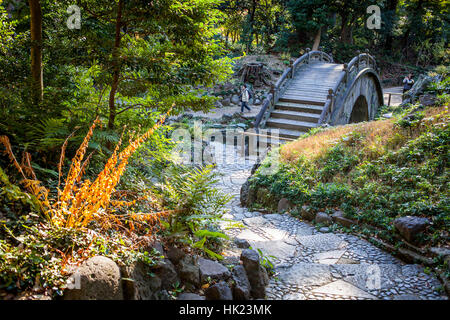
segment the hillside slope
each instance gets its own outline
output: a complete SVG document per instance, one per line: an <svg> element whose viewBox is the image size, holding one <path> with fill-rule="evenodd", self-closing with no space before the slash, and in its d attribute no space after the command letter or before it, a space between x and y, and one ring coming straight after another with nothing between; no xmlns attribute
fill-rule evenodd
<svg viewBox="0 0 450 320"><path fill-rule="evenodd" d="M282 197L289 201L292 215L305 218L310 213L324 212L330 215L338 210L343 212L343 217L354 223L345 227L335 224L330 225L330 229L341 229L376 238L395 247L421 248L418 251L424 252L431 248L449 251L450 210L449 185L450 180L449 161L449 139L450 135L448 106L432 107L426 108L414 106L409 110L403 110L399 116L388 119L317 130L291 143L282 146L280 150L280 162L277 170L266 176L260 168L270 166L270 156L263 161L261 166L249 180L247 203L257 208L263 207L271 211L276 211ZM408 242L400 234L394 224L395 218L410 216L425 218L430 222L427 228Z"/></svg>

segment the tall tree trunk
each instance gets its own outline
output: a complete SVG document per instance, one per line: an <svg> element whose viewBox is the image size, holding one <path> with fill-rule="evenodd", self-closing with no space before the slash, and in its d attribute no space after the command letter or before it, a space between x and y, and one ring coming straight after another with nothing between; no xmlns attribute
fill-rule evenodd
<svg viewBox="0 0 450 320"><path fill-rule="evenodd" d="M247 52L249 52L250 51L253 40L254 30L254 22L256 9L257 3L257 1L255 0L252 1L252 5L249 15L250 13L250 22L249 20L250 26L250 39L248 39L247 46Z"/></svg>
<svg viewBox="0 0 450 320"><path fill-rule="evenodd" d="M29 0L31 20L30 24L31 42L31 65L32 87L32 93L33 103L38 104L43 100L43 77L42 54L42 14L40 0Z"/></svg>
<svg viewBox="0 0 450 320"><path fill-rule="evenodd" d="M113 51L112 56L113 78L111 86L111 89L109 97L109 112L108 129L114 129L114 125L116 114L115 96L118 88L120 72L120 68L118 58L121 39L120 31L121 29L122 20L123 0L119 0L116 20L115 29L115 39Z"/></svg>
<svg viewBox="0 0 450 320"><path fill-rule="evenodd" d="M312 49L313 51L318 50L318 49L320 45L322 29L322 27L319 27L319 28L315 36L314 43Z"/></svg>
<svg viewBox="0 0 450 320"><path fill-rule="evenodd" d="M352 24L350 20L349 22L349 15L346 11L345 13L340 13L341 19L341 27L340 36L341 42L345 43L350 44L353 42L352 35Z"/></svg>
<svg viewBox="0 0 450 320"><path fill-rule="evenodd" d="M384 46L385 50L391 51L392 49L393 36L392 31L394 27L394 23L396 18L395 15L396 9L398 4L398 0L388 0L387 3L387 9L389 16L389 22L387 25L386 36Z"/></svg>

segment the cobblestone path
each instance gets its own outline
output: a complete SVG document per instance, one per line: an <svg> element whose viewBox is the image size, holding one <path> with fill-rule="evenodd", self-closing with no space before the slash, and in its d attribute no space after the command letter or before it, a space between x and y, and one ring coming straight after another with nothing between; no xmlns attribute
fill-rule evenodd
<svg viewBox="0 0 450 320"><path fill-rule="evenodd" d="M405 263L373 245L367 241L356 236L343 233L321 233L313 226L287 214L265 214L250 211L240 206L239 194L241 186L249 176L255 159L242 159L233 148L227 148L225 153L227 162L217 164L217 171L222 175L218 187L233 197L228 205L230 212L223 217L238 222L242 222L241 227L235 227L236 223L222 222L222 228L231 238L247 239L253 248L259 248L266 256L271 256L275 266L275 275L271 279L267 291L267 299L275 300L330 299L346 299L350 300L373 299L403 300L410 299L447 299L447 295L437 290L442 286L437 278L424 272L424 268L419 265ZM242 249L230 248L225 253L229 260L238 259Z"/></svg>

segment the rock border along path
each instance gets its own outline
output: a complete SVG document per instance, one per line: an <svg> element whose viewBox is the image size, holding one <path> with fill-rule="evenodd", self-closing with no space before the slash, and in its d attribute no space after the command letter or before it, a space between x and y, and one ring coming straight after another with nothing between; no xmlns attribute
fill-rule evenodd
<svg viewBox="0 0 450 320"><path fill-rule="evenodd" d="M247 240L254 249L259 248L266 255L274 256L275 276L271 278L267 291L267 299L272 300L371 300L375 299L396 300L429 299L448 300L446 294L437 290L443 286L437 278L424 272L424 268L419 265L405 263L373 245L367 241L356 236L344 233L321 233L313 226L287 214L264 214L241 207L239 198L241 186L248 178L255 159L242 158L234 148L227 146L225 152L226 162L217 164L216 170L222 175L217 187L233 197L228 205L230 212L223 217L243 224L246 228L237 228L230 222L222 222L221 227L230 237ZM231 248L225 251L226 259L238 259L242 249Z"/></svg>

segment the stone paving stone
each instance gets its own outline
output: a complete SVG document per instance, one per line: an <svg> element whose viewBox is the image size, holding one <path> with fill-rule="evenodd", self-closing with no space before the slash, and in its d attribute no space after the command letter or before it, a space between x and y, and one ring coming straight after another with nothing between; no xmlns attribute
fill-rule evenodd
<svg viewBox="0 0 450 320"><path fill-rule="evenodd" d="M260 249L265 255L269 256L273 256L280 260L284 260L293 257L295 253L296 247L292 245L290 245L285 242L280 240L274 241L250 241L251 247L254 249Z"/></svg>
<svg viewBox="0 0 450 320"><path fill-rule="evenodd" d="M313 260L316 261L321 264L335 264L342 256L345 252L345 250L335 250L333 251L328 251L316 254L313 256Z"/></svg>
<svg viewBox="0 0 450 320"><path fill-rule="evenodd" d="M267 239L262 237L256 233L248 229L245 229L236 236L237 238L242 239L248 240L249 242L254 241L267 241Z"/></svg>
<svg viewBox="0 0 450 320"><path fill-rule="evenodd" d="M243 219L243 223L248 226L254 227L257 226L257 227L267 225L269 224L269 221L268 221L262 217L251 217L253 218L249 218Z"/></svg>
<svg viewBox="0 0 450 320"><path fill-rule="evenodd" d="M278 277L279 280L292 285L311 286L325 285L325 284L329 283L334 279L332 279L330 266L311 263L297 263L292 266L279 274Z"/></svg>
<svg viewBox="0 0 450 320"><path fill-rule="evenodd" d="M395 285L394 279L398 278L401 274L401 267L397 265L389 264L337 264L332 266L333 270L341 274L343 278L342 279L364 290L368 290L374 288L383 290L384 289L392 289Z"/></svg>
<svg viewBox="0 0 450 320"><path fill-rule="evenodd" d="M348 243L338 236L334 234L319 234L308 236L304 236L296 237L297 240L302 246L313 249L319 252L334 250L342 249L346 247Z"/></svg>
<svg viewBox="0 0 450 320"><path fill-rule="evenodd" d="M277 228L267 227L260 227L259 229L264 232L264 233L268 239L276 241L277 240L283 240L287 238L288 236L288 232Z"/></svg>
<svg viewBox="0 0 450 320"><path fill-rule="evenodd" d="M295 232L295 235L298 237L312 235L313 233L314 228L305 224L303 224L298 226Z"/></svg>
<svg viewBox="0 0 450 320"><path fill-rule="evenodd" d="M338 280L328 284L315 289L310 292L314 293L318 293L328 295L338 295L354 297L361 298L373 299L377 299L376 297L343 280Z"/></svg>

